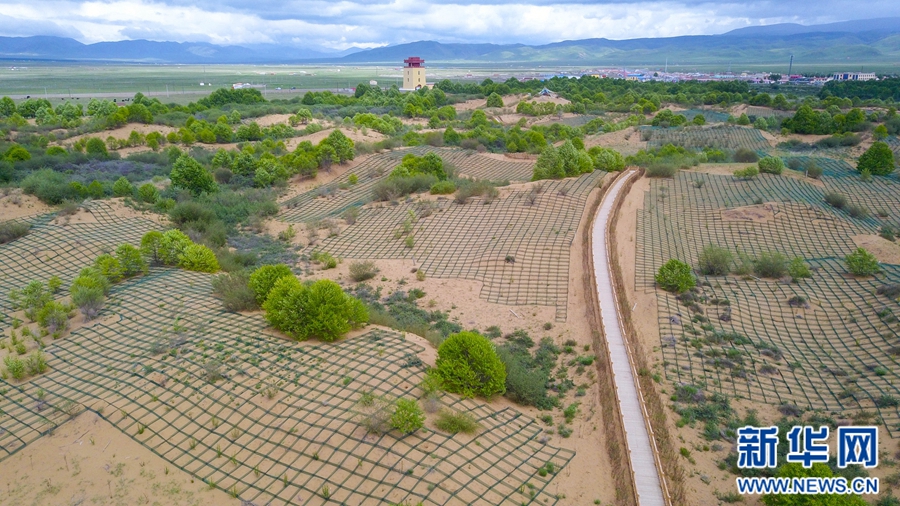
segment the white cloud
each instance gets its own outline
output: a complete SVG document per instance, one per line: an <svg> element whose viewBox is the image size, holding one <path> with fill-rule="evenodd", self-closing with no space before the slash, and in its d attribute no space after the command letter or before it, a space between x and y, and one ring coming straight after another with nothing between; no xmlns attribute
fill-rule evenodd
<svg viewBox="0 0 900 506"><path fill-rule="evenodd" d="M0 0L0 11L14 21L0 23L0 35L70 34L85 43L133 38L181 41L206 41L218 44L284 43L325 48L371 47L420 40L438 40L448 42L541 43L596 37L619 39L719 33L744 26L782 22L818 23L850 18L900 15L900 3L877 0L865 3L835 0L825 0L807 5L790 2L715 3L704 0L658 1L610 0L606 2L571 0L567 4L546 0L527 2L519 0L394 0L290 1L202 0L188 4L153 0L117 0L105 1L35 0L14 2Z"/></svg>

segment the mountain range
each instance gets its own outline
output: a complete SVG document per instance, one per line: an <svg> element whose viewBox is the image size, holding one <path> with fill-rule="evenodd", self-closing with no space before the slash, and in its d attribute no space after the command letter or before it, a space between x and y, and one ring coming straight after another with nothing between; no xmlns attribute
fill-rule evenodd
<svg viewBox="0 0 900 506"><path fill-rule="evenodd" d="M0 59L21 60L117 62L192 64L263 63L399 64L406 56L417 55L432 63L499 63L623 65L660 64L664 61L674 64L745 63L785 62L790 55L805 63L835 63L850 60L854 63L894 63L900 60L900 18L882 18L817 25L781 24L742 28L718 35L688 36L618 40L599 38L563 41L543 45L466 43L444 43L433 41L421 41L366 50L352 49L337 53L270 45L240 46L221 46L207 43L136 40L83 44L73 39L49 36L17 37L0 37Z"/></svg>

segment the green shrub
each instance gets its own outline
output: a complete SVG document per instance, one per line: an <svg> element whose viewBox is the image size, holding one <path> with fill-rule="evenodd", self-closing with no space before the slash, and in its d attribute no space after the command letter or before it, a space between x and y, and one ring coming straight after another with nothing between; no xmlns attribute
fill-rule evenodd
<svg viewBox="0 0 900 506"><path fill-rule="evenodd" d="M740 148L734 152L733 158L734 162L741 163L754 163L758 161L759 157L757 153L747 148Z"/></svg>
<svg viewBox="0 0 900 506"><path fill-rule="evenodd" d="M830 192L824 195L825 202L831 206L838 209L843 209L847 204L847 197L841 194L834 192Z"/></svg>
<svg viewBox="0 0 900 506"><path fill-rule="evenodd" d="M318 338L324 341L334 341L354 328L360 327L368 321L368 310L359 300L343 292L338 284L329 280L319 280L309 284L301 284L294 276L281 278L275 283L263 305L266 312L266 319L276 328L301 341L310 338Z"/></svg>
<svg viewBox="0 0 900 506"><path fill-rule="evenodd" d="M6 222L0 223L0 244L4 244L10 242L27 235L30 229L30 225L26 223L8 221Z"/></svg>
<svg viewBox="0 0 900 506"><path fill-rule="evenodd" d="M223 307L228 311L243 311L252 310L258 308L255 292L249 286L250 274L245 270L228 273L224 273L214 277L211 282L213 290L213 294L222 300Z"/></svg>
<svg viewBox="0 0 900 506"><path fill-rule="evenodd" d="M122 176L117 179L113 185L113 194L117 197L121 197L132 196L134 193L134 187L126 177Z"/></svg>
<svg viewBox="0 0 900 506"><path fill-rule="evenodd" d="M25 376L25 363L20 359L11 354L4 357L4 364L8 373L16 380L22 380Z"/></svg>
<svg viewBox="0 0 900 506"><path fill-rule="evenodd" d="M198 162L187 154L183 154L174 162L170 177L173 187L186 189L196 196L202 193L214 193L217 189L217 185L212 175Z"/></svg>
<svg viewBox="0 0 900 506"><path fill-rule="evenodd" d="M106 278L112 285L118 282L124 277L124 269L119 259L109 254L104 254L99 256L95 259L94 266L100 274Z"/></svg>
<svg viewBox="0 0 900 506"><path fill-rule="evenodd" d="M354 262L349 265L349 274L352 280L359 282L373 278L377 274L378 269L373 261L367 261L363 262Z"/></svg>
<svg viewBox="0 0 900 506"><path fill-rule="evenodd" d="M68 327L69 311L67 307L60 303L55 301L50 301L45 304L43 308L38 311L36 320L41 327L47 330L50 334L54 334L65 331Z"/></svg>
<svg viewBox="0 0 900 506"><path fill-rule="evenodd" d="M823 169L817 165L814 161L810 160L806 164L804 168L808 177L815 179L819 179L823 173Z"/></svg>
<svg viewBox="0 0 900 506"><path fill-rule="evenodd" d="M646 173L647 177L658 178L672 178L679 171L679 166L673 163L665 162L655 162L648 165L646 169Z"/></svg>
<svg viewBox="0 0 900 506"><path fill-rule="evenodd" d="M249 276L248 285L255 295L256 304L262 305L266 300L270 292L278 280L284 277L294 277L293 273L288 265L280 264L275 265L265 265L258 268Z"/></svg>
<svg viewBox="0 0 900 506"><path fill-rule="evenodd" d="M762 252L753 262L753 268L755 275L761 278L771 278L775 279L784 277L787 272L788 266L787 258L782 254L778 252Z"/></svg>
<svg viewBox="0 0 900 506"><path fill-rule="evenodd" d="M41 281L33 280L21 290L11 290L9 293L9 298L14 309L19 310L23 310L26 317L32 320L36 319L37 312L52 300L52 294Z"/></svg>
<svg viewBox="0 0 900 506"><path fill-rule="evenodd" d="M28 375L35 376L44 373L48 368L46 358L40 350L35 350L25 361L25 366Z"/></svg>
<svg viewBox="0 0 900 506"><path fill-rule="evenodd" d="M146 274L148 271L148 266L146 261L142 255L140 250L131 244L123 243L116 248L116 257L121 265L124 278L132 277L141 274Z"/></svg>
<svg viewBox="0 0 900 506"><path fill-rule="evenodd" d="M445 195L454 193L456 190L456 186L453 182L448 180L449 181L439 181L433 184L430 189L430 193L434 195Z"/></svg>
<svg viewBox="0 0 900 506"><path fill-rule="evenodd" d="M781 158L773 156L766 156L758 161L759 172L780 175L783 171L785 167L783 160Z"/></svg>
<svg viewBox="0 0 900 506"><path fill-rule="evenodd" d="M178 266L184 269L192 271L212 273L219 271L218 261L213 251L206 246L197 244L191 244L185 247L179 258Z"/></svg>
<svg viewBox="0 0 900 506"><path fill-rule="evenodd" d="M810 270L801 257L795 257L790 262L788 269L788 274L791 278L793 282L797 282L801 279L813 277Z"/></svg>
<svg viewBox="0 0 900 506"><path fill-rule="evenodd" d="M159 248L163 235L161 232L155 230L145 233L141 240L140 250L145 259L152 265L158 265L162 263L162 259L159 255Z"/></svg>
<svg viewBox="0 0 900 506"><path fill-rule="evenodd" d="M849 272L856 276L873 276L881 271L879 263L876 257L864 248L857 248L856 250L845 257L845 263Z"/></svg>
<svg viewBox="0 0 900 506"><path fill-rule="evenodd" d="M415 399L401 399L397 401L393 414L391 415L390 422L391 427L405 434L410 434L423 427L425 418L423 411Z"/></svg>
<svg viewBox="0 0 900 506"><path fill-rule="evenodd" d="M859 204L847 204L844 209L852 218L859 219L867 219L870 215L868 208L866 206Z"/></svg>
<svg viewBox="0 0 900 506"><path fill-rule="evenodd" d="M78 277L73 280L69 290L72 302L75 307L79 309L86 321L91 320L96 317L104 304L105 296L109 289L110 284L108 280L103 276L94 268L87 268L82 270Z"/></svg>
<svg viewBox="0 0 900 506"><path fill-rule="evenodd" d="M660 267L655 279L658 285L664 290L676 293L681 293L691 289L695 286L696 281L691 268L688 264L676 259L671 259Z"/></svg>
<svg viewBox="0 0 900 506"><path fill-rule="evenodd" d="M743 180L747 180L755 178L759 173L759 169L755 166L749 166L743 169L734 170L733 175L734 177Z"/></svg>
<svg viewBox="0 0 900 506"><path fill-rule="evenodd" d="M461 332L450 336L439 346L436 364L436 373L447 391L469 397L478 396L489 398L496 394L502 394L505 390L506 372L504 364L500 361L494 346L488 339L475 332Z"/></svg>
<svg viewBox="0 0 900 506"><path fill-rule="evenodd" d="M889 145L881 141L875 141L872 145L858 160L857 169L860 172L867 170L873 175L880 175L882 176L891 174L895 168L895 162L894 155Z"/></svg>
<svg viewBox="0 0 900 506"><path fill-rule="evenodd" d="M486 103L486 107L495 108L499 108L504 107L503 101L501 96L495 92L492 92L487 98Z"/></svg>
<svg viewBox="0 0 900 506"><path fill-rule="evenodd" d="M699 272L704 275L721 276L728 274L733 260L733 254L727 249L710 244L703 249L699 256Z"/></svg>
<svg viewBox="0 0 900 506"><path fill-rule="evenodd" d="M193 244L190 238L178 229L173 229L165 232L159 237L156 249L156 254L160 262L166 265L173 266L177 266L184 251L189 245ZM142 238L142 250L145 243ZM143 237L153 233L150 232Z"/></svg>
<svg viewBox="0 0 900 506"><path fill-rule="evenodd" d="M452 433L462 432L468 434L473 434L479 429L479 425L472 415L464 412L447 410L441 410L435 422L435 426L439 429L445 432Z"/></svg>
<svg viewBox="0 0 900 506"><path fill-rule="evenodd" d="M49 205L57 205L63 203L64 201L79 198L79 196L64 174L51 169L42 169L30 174L21 181L20 186L25 194L33 195L43 202ZM102 198L102 187L100 197Z"/></svg>
<svg viewBox="0 0 900 506"><path fill-rule="evenodd" d="M157 188L151 183L145 183L138 188L138 198L142 201L149 204L155 204L159 199L159 192Z"/></svg>

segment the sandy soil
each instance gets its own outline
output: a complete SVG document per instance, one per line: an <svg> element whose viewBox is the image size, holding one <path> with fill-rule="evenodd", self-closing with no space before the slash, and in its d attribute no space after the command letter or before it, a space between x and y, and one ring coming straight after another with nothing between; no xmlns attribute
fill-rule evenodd
<svg viewBox="0 0 900 506"><path fill-rule="evenodd" d="M586 136L584 140L585 148L589 149L595 146L599 146L611 148L620 152L624 155L633 154L639 150L647 147L647 142L641 140L641 134L634 128L628 128L614 132Z"/></svg>
<svg viewBox="0 0 900 506"><path fill-rule="evenodd" d="M777 210L777 203L765 203L767 204L740 207L732 209L725 209L721 210L721 216L723 221L748 221L756 223L764 223L773 219Z"/></svg>
<svg viewBox="0 0 900 506"><path fill-rule="evenodd" d="M70 146L80 139L85 138L96 137L104 140L111 136L117 139L127 139L133 130L145 135L152 132L158 132L165 136L171 132L177 131L179 129L163 125L150 125L138 123L130 123L116 129L80 135L69 138L59 143L61 145ZM145 151L149 149L141 146L140 150Z"/></svg>
<svg viewBox="0 0 900 506"><path fill-rule="evenodd" d="M6 195L0 194L0 222L20 218L38 215L52 212L52 208L43 203L35 197L31 195L24 195L20 189L14 189Z"/></svg>
<svg viewBox="0 0 900 506"><path fill-rule="evenodd" d="M856 235L852 237L853 242L859 247L865 248L877 258L879 262L894 265L900 264L900 245L876 235L869 235Z"/></svg>
<svg viewBox="0 0 900 506"><path fill-rule="evenodd" d="M338 128L342 133L355 142L378 142L386 137L382 134L371 129L370 128L364 136L360 128ZM298 144L304 141L308 141L315 145L316 144L327 137L336 128L329 128L310 135L288 139L285 140L286 147L290 150L295 149Z"/></svg>
<svg viewBox="0 0 900 506"><path fill-rule="evenodd" d="M475 99L455 104L452 105L458 112L463 111L472 110L480 108L485 108L486 104L486 99ZM504 105L504 109L510 108L514 111L516 106L523 98L527 97L527 94L513 94L501 96Z"/></svg>
<svg viewBox="0 0 900 506"><path fill-rule="evenodd" d="M94 505L158 505L162 506L191 505L239 505L241 501L231 498L222 490L210 490L202 481L166 462L107 422L95 413L85 412L12 456L3 462L4 476L7 483L6 492L0 495L0 505L32 506L89 504Z"/></svg>

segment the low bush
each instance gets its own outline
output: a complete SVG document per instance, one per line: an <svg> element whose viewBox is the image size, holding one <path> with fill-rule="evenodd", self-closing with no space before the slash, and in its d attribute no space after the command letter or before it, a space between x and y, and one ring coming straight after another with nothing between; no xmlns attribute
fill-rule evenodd
<svg viewBox="0 0 900 506"><path fill-rule="evenodd" d="M466 181L460 185L453 200L458 204L465 204L469 198L477 196L483 196L486 204L496 198L499 193L495 186L488 181Z"/></svg>
<svg viewBox="0 0 900 506"><path fill-rule="evenodd" d="M747 180L755 178L759 173L759 169L755 166L749 166L743 169L734 170L733 175L734 177L743 180Z"/></svg>
<svg viewBox="0 0 900 506"><path fill-rule="evenodd" d="M881 271L879 262L875 256L864 248L857 248L856 250L845 257L845 263L849 272L856 276L873 276Z"/></svg>
<svg viewBox="0 0 900 506"><path fill-rule="evenodd" d="M776 279L784 277L788 270L788 262L786 257L782 254L778 252L762 252L753 262L753 270L756 276L763 278L771 278Z"/></svg>
<svg viewBox="0 0 900 506"><path fill-rule="evenodd" d="M171 266L177 266L181 259L182 254L189 245L193 244L190 238L178 229L171 229L160 235L156 244L155 253L161 263ZM142 237L142 252L144 249L144 241ZM154 232L150 232L143 237L147 237ZM153 246L148 244L148 249ZM152 238L156 238L155 234Z"/></svg>
<svg viewBox="0 0 900 506"><path fill-rule="evenodd" d="M404 399L402 398L397 400L395 408L390 420L390 426L404 434L410 434L423 427L425 418L423 411L415 399Z"/></svg>
<svg viewBox="0 0 900 506"><path fill-rule="evenodd" d="M757 153L747 148L740 148L735 151L732 158L733 158L734 162L741 163L754 163L758 161L759 157Z"/></svg>
<svg viewBox="0 0 900 506"><path fill-rule="evenodd" d="M831 206L838 209L843 209L847 204L847 197L841 194L834 192L830 192L824 195L825 202Z"/></svg>
<svg viewBox="0 0 900 506"><path fill-rule="evenodd" d="M54 301L47 302L38 312L36 319L40 327L47 330L47 332L56 336L67 329L69 325L69 309L61 303Z"/></svg>
<svg viewBox="0 0 900 506"><path fill-rule="evenodd" d="M676 164L664 162L655 162L648 165L646 169L646 173L647 177L658 178L672 178L678 171L680 167Z"/></svg>
<svg viewBox="0 0 900 506"><path fill-rule="evenodd" d="M274 265L265 265L258 268L248 277L248 286L254 293L257 304L262 305L266 300L270 292L275 285L281 278L295 276L288 265L280 264Z"/></svg>
<svg viewBox="0 0 900 506"><path fill-rule="evenodd" d="M451 181L438 181L432 185L430 189L430 193L434 195L446 195L454 193L456 190L456 185Z"/></svg>
<svg viewBox="0 0 900 506"><path fill-rule="evenodd" d="M479 429L479 425L475 419L471 414L463 412L446 410L441 410L435 422L435 426L440 430L450 433L455 433L462 432L468 434L474 434Z"/></svg>
<svg viewBox="0 0 900 506"><path fill-rule="evenodd" d="M788 268L788 274L791 278L793 282L797 282L801 279L809 278L813 277L811 271L801 257L795 257L790 262Z"/></svg>
<svg viewBox="0 0 900 506"><path fill-rule="evenodd" d="M28 234L30 229L30 225L26 223L8 221L6 222L0 223L0 244L5 244L11 242Z"/></svg>
<svg viewBox="0 0 900 506"><path fill-rule="evenodd" d="M82 270L72 283L69 290L72 303L82 314L85 321L89 321L96 318L103 306L106 294L108 292L110 285L109 281L94 268L87 268Z"/></svg>
<svg viewBox="0 0 900 506"><path fill-rule="evenodd" d="M487 398L505 392L506 370L498 356L494 346L488 339L475 332L461 332L450 336L439 346L436 364L436 373L447 391L469 397L479 396Z"/></svg>
<svg viewBox="0 0 900 506"><path fill-rule="evenodd" d="M378 273L378 269L373 261L366 261L364 262L352 262L349 267L349 274L352 280L359 282L373 278Z"/></svg>
<svg viewBox="0 0 900 506"><path fill-rule="evenodd" d="M250 274L245 270L241 270L233 272L220 274L214 277L211 282L214 295L222 300L223 307L228 311L248 311L258 308L255 291L249 287Z"/></svg>
<svg viewBox="0 0 900 506"><path fill-rule="evenodd" d="M38 312L48 303L52 300L52 294L41 281L33 280L24 288L20 290L14 289L9 292L9 299L14 309L19 310L23 310L26 317L32 320L36 320Z"/></svg>
<svg viewBox="0 0 900 506"><path fill-rule="evenodd" d="M758 161L759 172L764 173L780 175L783 171L785 167L783 160L779 157L771 156L766 156Z"/></svg>
<svg viewBox="0 0 900 506"><path fill-rule="evenodd" d="M844 209L852 218L859 219L865 219L869 217L870 213L867 207L863 205L859 204L849 204L844 207Z"/></svg>
<svg viewBox="0 0 900 506"><path fill-rule="evenodd" d="M701 252L699 256L699 270L702 275L721 276L728 274L733 260L733 256L731 252L725 248L720 247L711 244L705 247Z"/></svg>
<svg viewBox="0 0 900 506"><path fill-rule="evenodd" d="M368 312L365 306L357 299L343 292L339 285L333 281L322 279L309 284L302 284L294 276L278 278L263 305L266 312L266 319L273 326L298 340L305 340L312 337L327 341L335 341L354 328L358 328L368 322Z"/></svg>
<svg viewBox="0 0 900 506"><path fill-rule="evenodd" d="M682 293L694 287L696 283L691 267L687 264L677 259L671 259L660 267L655 277L657 284L664 290L675 293Z"/></svg>
<svg viewBox="0 0 900 506"><path fill-rule="evenodd" d="M815 179L819 179L823 173L823 169L817 165L814 161L811 160L807 162L804 168L808 177Z"/></svg>
<svg viewBox="0 0 900 506"><path fill-rule="evenodd" d="M138 248L130 244L124 243L117 247L116 252L116 258L119 262L122 269L122 274L124 278L145 274L148 272L148 266L146 261Z"/></svg>
<svg viewBox="0 0 900 506"><path fill-rule="evenodd" d="M178 266L184 269L192 271L211 273L217 272L219 269L218 261L213 251L206 246L198 244L191 244L185 247L179 258Z"/></svg>

